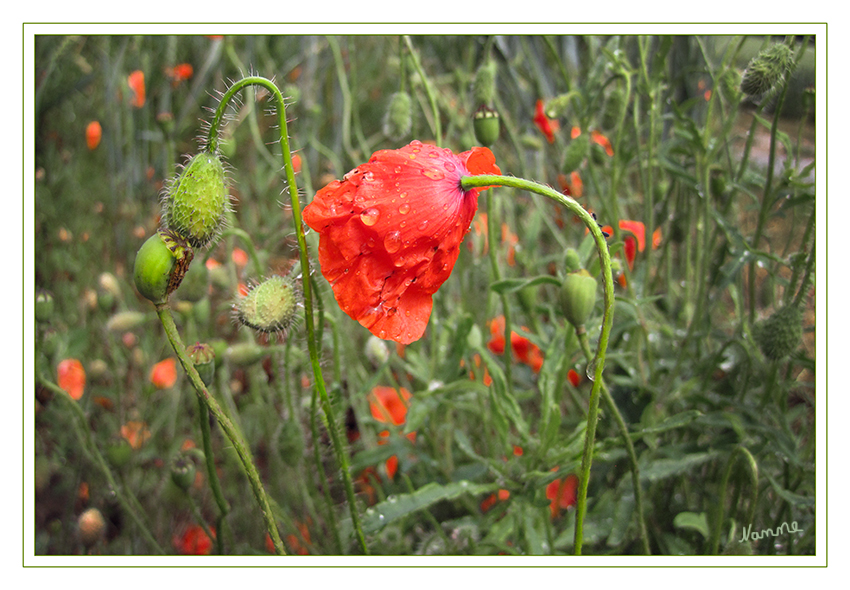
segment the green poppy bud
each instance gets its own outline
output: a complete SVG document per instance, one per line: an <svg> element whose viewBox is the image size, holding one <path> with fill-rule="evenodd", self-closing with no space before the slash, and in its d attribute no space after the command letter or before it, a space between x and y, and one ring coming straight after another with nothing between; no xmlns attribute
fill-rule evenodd
<svg viewBox="0 0 850 590"><path fill-rule="evenodd" d="M593 309L596 301L597 283L596 279L590 275L584 268L574 272L568 273L562 284L559 297L562 311L569 322L576 328L583 326Z"/></svg>
<svg viewBox="0 0 850 590"><path fill-rule="evenodd" d="M498 112L483 105L473 114L473 126L475 134L477 140L482 146L489 147L498 139L500 131L500 122Z"/></svg>
<svg viewBox="0 0 850 590"><path fill-rule="evenodd" d="M173 462L171 468L171 478L174 484L183 491L187 491L194 482L195 478L196 469L194 464L190 458L181 454Z"/></svg>
<svg viewBox="0 0 850 590"><path fill-rule="evenodd" d="M299 317L300 297L300 292L294 280L289 277L276 275L255 286L243 297L238 300L234 307L237 320L243 324L261 332L285 334L288 329Z"/></svg>
<svg viewBox="0 0 850 590"><path fill-rule="evenodd" d="M590 143L589 134L583 133L572 140L566 151L564 161L562 167L562 173L568 174L577 169L588 155L590 148Z"/></svg>
<svg viewBox="0 0 850 590"><path fill-rule="evenodd" d="M195 247L204 247L215 237L223 222L229 203L228 188L223 163L217 154L202 152L193 157L185 166L176 180L170 185L164 200L165 219L167 226Z"/></svg>
<svg viewBox="0 0 850 590"><path fill-rule="evenodd" d="M194 254L192 249L178 236L167 230L159 230L156 234L150 237L142 246L137 253L134 265L134 279L136 287L141 294L155 304L160 304L165 302L170 294L179 286L190 264Z"/></svg>
<svg viewBox="0 0 850 590"><path fill-rule="evenodd" d="M741 81L741 89L744 94L753 97L760 97L774 90L784 82L786 76L790 71L793 65L793 53L787 45L781 44L776 44L761 52L754 58L749 63Z"/></svg>
<svg viewBox="0 0 850 590"><path fill-rule="evenodd" d="M215 351L211 345L204 343L195 343L197 344L187 346L187 353L195 368L206 386L210 386L213 380L215 369Z"/></svg>
<svg viewBox="0 0 850 590"><path fill-rule="evenodd" d="M480 66L476 72L473 84L473 96L475 105L486 105L493 104L495 97L497 65L494 60L488 60Z"/></svg>
<svg viewBox="0 0 850 590"><path fill-rule="evenodd" d="M789 305L773 313L770 317L755 324L753 328L753 337L766 357L771 360L779 360L787 356L796 350L802 339L802 312L798 307Z"/></svg>
<svg viewBox="0 0 850 590"><path fill-rule="evenodd" d="M412 126L412 119L411 96L406 92L397 92L392 95L389 106L384 119L384 134L393 139L400 139L410 133Z"/></svg>

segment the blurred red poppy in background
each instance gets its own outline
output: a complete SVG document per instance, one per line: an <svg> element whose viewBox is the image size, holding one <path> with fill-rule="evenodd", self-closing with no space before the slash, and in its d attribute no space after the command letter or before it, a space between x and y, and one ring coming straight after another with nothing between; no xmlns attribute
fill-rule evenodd
<svg viewBox="0 0 850 590"><path fill-rule="evenodd" d="M144 73L140 70L136 70L129 75L127 79L128 84L133 93L131 104L138 109L144 106L146 97L145 88L145 82Z"/></svg>
<svg viewBox="0 0 850 590"><path fill-rule="evenodd" d="M75 400L81 399L84 393L86 381L86 376L85 371L80 361L72 358L61 361L57 367L57 375L58 385L70 395Z"/></svg>

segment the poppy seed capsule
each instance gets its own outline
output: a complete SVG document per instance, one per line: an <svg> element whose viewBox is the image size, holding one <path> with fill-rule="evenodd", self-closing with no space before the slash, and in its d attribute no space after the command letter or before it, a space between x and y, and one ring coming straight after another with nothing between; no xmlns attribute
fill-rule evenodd
<svg viewBox="0 0 850 590"><path fill-rule="evenodd" d="M597 281L584 268L567 274L561 287L559 298L562 310L567 320L576 328L583 326L593 309L596 301Z"/></svg>
<svg viewBox="0 0 850 590"><path fill-rule="evenodd" d="M498 112L483 105L473 114L473 128L477 141L483 146L488 147L495 143L499 136L500 130L500 121Z"/></svg>
<svg viewBox="0 0 850 590"><path fill-rule="evenodd" d="M156 234L150 237L142 246L137 253L134 265L134 279L136 287L141 294L155 304L165 303L170 293L178 287L190 264L194 254L191 248L178 236L167 230L158 230Z"/></svg>
<svg viewBox="0 0 850 590"><path fill-rule="evenodd" d="M204 247L213 239L221 227L229 202L228 189L223 165L218 155L202 151L191 159L168 191L164 200L166 225L195 247Z"/></svg>
<svg viewBox="0 0 850 590"><path fill-rule="evenodd" d="M187 346L187 353L195 368L198 372L205 385L209 387L212 383L215 371L215 359L216 355L214 349L209 344L203 343L195 343L197 344Z"/></svg>
<svg viewBox="0 0 850 590"><path fill-rule="evenodd" d="M798 307L789 305L773 313L770 317L755 324L753 331L753 336L765 356L771 360L779 360L795 351L801 342L802 336L802 312Z"/></svg>
<svg viewBox="0 0 850 590"><path fill-rule="evenodd" d="M194 482L195 478L196 469L193 462L189 458L184 455L179 455L174 461L171 467L171 478L173 483L183 491L187 491Z"/></svg>
<svg viewBox="0 0 850 590"><path fill-rule="evenodd" d="M297 320L300 294L295 282L291 278L276 275L255 286L248 294L238 300L235 306L236 318L243 324L259 331L268 333L277 332L284 333Z"/></svg>

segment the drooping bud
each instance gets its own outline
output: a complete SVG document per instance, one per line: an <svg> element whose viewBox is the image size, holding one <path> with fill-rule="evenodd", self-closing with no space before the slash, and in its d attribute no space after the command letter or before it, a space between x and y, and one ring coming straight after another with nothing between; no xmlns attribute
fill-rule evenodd
<svg viewBox="0 0 850 590"><path fill-rule="evenodd" d="M802 312L797 306L789 305L773 313L770 317L755 324L753 328L753 337L766 357L771 360L779 360L787 356L796 350L802 339Z"/></svg>
<svg viewBox="0 0 850 590"><path fill-rule="evenodd" d="M493 145L498 138L500 133L500 121L498 112L483 104L473 115L473 128L477 140L482 146L487 147Z"/></svg>
<svg viewBox="0 0 850 590"><path fill-rule="evenodd" d="M753 97L762 97L782 84L793 65L793 55L791 49L785 44L776 44L761 52L754 58L749 63L741 81L741 89L744 94Z"/></svg>
<svg viewBox="0 0 850 590"><path fill-rule="evenodd" d="M489 105L494 103L495 96L497 65L494 60L488 59L485 63L480 66L476 72L473 84L473 96L475 105Z"/></svg>
<svg viewBox="0 0 850 590"><path fill-rule="evenodd" d="M196 342L196 344L187 346L187 353L195 368L198 372L205 385L210 386L213 381L215 370L215 352L209 344Z"/></svg>
<svg viewBox="0 0 850 590"><path fill-rule="evenodd" d="M174 233L168 230L158 230L156 234L150 237L142 246L137 253L134 265L134 279L136 287L141 294L155 304L164 303L168 297L180 284L194 255L193 251L185 241Z"/></svg>
<svg viewBox="0 0 850 590"><path fill-rule="evenodd" d="M216 153L202 152L192 157L169 188L164 199L164 216L167 227L181 236L194 247L204 247L215 237L223 222L229 203L228 188L223 163Z"/></svg>
<svg viewBox="0 0 850 590"><path fill-rule="evenodd" d="M408 93L403 91L394 93L391 98L390 103L386 112L383 127L385 135L390 138L398 140L410 133L412 126L412 119L411 98Z"/></svg>
<svg viewBox="0 0 850 590"><path fill-rule="evenodd" d="M261 332L285 334L288 329L299 317L298 309L300 305L300 291L293 279L288 276L275 275L252 288L246 295L238 300L234 307L237 320L243 324Z"/></svg>
<svg viewBox="0 0 850 590"><path fill-rule="evenodd" d="M566 151L564 161L562 167L562 173L568 174L577 169L588 155L590 148L590 143L589 134L583 133L571 141Z"/></svg>

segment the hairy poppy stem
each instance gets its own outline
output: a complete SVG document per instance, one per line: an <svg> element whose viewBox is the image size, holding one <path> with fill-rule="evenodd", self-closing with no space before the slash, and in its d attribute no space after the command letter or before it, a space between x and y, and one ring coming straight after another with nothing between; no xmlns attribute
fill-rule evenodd
<svg viewBox="0 0 850 590"><path fill-rule="evenodd" d="M584 223L593 236L599 256L603 283L603 320L596 355L588 367L588 375L593 381L589 404L577 504L574 547L574 555L581 555L583 536L583 523L587 508L587 492L592 461L602 383L602 375L607 347L612 325L614 298L614 291L610 253L604 236L596 221L579 203L548 186L520 178L496 175L465 176L461 180L462 190L467 191L477 187L503 186L529 191L552 199L564 206Z"/></svg>
<svg viewBox="0 0 850 590"><path fill-rule="evenodd" d="M369 553L357 508L347 453L341 438L321 369L314 320L313 297L310 264L300 204L289 142L284 98L278 88L271 80L258 76L248 76L234 83L224 94L214 115L208 134L208 146L211 151L217 150L218 132L228 102L238 92L250 84L264 87L273 95L279 106L278 113L278 126L283 163L287 182L293 220L299 250L302 276L302 286L308 347L314 378L314 386L319 394L325 419L325 424L331 438L333 448L339 465L355 533L361 549L365 554Z"/></svg>

